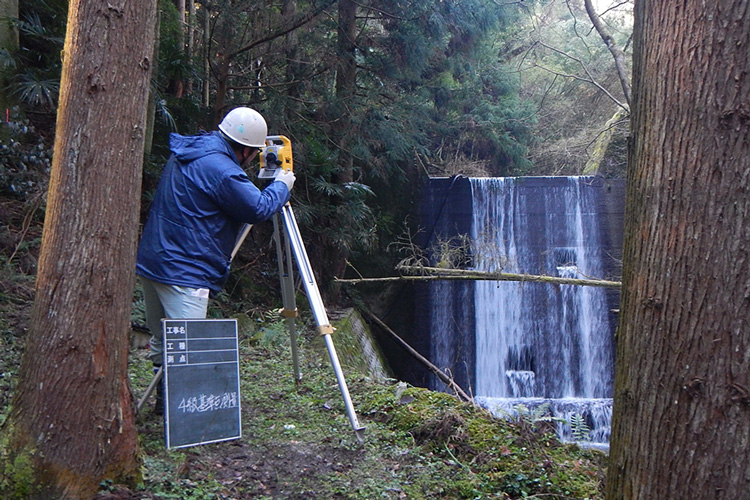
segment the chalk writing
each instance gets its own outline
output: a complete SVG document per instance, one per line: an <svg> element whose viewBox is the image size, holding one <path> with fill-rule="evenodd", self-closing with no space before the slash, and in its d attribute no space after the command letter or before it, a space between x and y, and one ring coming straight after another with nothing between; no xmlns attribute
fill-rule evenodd
<svg viewBox="0 0 750 500"><path fill-rule="evenodd" d="M210 394L211 395L202 394L196 397L183 398L179 404L178 409L183 411L183 413L200 413L225 409L236 408L238 405L238 397L236 392L227 392L218 395Z"/></svg>

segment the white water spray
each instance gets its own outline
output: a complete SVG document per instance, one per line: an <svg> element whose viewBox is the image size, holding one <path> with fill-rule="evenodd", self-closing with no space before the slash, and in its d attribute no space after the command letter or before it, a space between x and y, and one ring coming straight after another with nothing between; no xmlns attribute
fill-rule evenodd
<svg viewBox="0 0 750 500"><path fill-rule="evenodd" d="M605 292L602 288L534 283L476 281L474 287L475 333L476 350L475 379L477 399L488 407L507 409L518 403L549 402L555 416L568 418L575 413L584 415L593 439L604 442L608 441L613 369L612 362L612 335ZM603 278L603 270L598 221L589 177L569 177L566 182L535 188L530 178L471 178L473 211L474 268L482 271L556 275L574 278ZM563 437L569 437L570 430L560 429Z"/></svg>

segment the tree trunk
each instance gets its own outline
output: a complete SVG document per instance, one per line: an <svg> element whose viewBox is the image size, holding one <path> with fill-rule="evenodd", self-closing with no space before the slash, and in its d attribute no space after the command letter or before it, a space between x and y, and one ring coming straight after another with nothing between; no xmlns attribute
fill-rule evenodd
<svg viewBox="0 0 750 500"><path fill-rule="evenodd" d="M395 270L408 275L406 276L375 278L343 279L336 279L341 283L356 284L366 282L382 282L408 280L416 281L455 280L500 281L527 282L534 282L561 285L568 285L602 287L620 289L621 283L616 281L593 279L564 278L555 276L497 272L491 272L463 269L442 268L419 266L398 265Z"/></svg>
<svg viewBox="0 0 750 500"><path fill-rule="evenodd" d="M298 59L299 55L298 38L296 30L290 32L285 36L284 43L285 62L286 66L285 71L287 83L287 95L289 98L288 106L294 110L298 109L298 101L300 97L300 85L301 65ZM285 19L294 19L297 15L297 0L284 0L282 6L282 17Z"/></svg>
<svg viewBox="0 0 750 500"><path fill-rule="evenodd" d="M203 67L202 106L208 110L210 103L210 79L211 73L210 69L211 52L212 48L211 43L210 25L211 14L209 8L204 5L201 10L203 14L203 55L202 53Z"/></svg>
<svg viewBox="0 0 750 500"><path fill-rule="evenodd" d="M333 183L342 185L353 181L353 157L350 150L350 140L353 134L351 117L356 88L356 12L357 4L352 0L339 0L338 7L336 98L335 120L332 132L338 148L338 155L335 173L332 177ZM340 285L332 280L336 276L343 277L346 267L348 252L334 241L326 241L327 265L321 271L324 287L323 292L328 302L335 303L340 292ZM346 200L333 198L332 203L344 204ZM328 224L341 224L335 220Z"/></svg>
<svg viewBox="0 0 750 500"><path fill-rule="evenodd" d="M18 19L19 15L19 9L18 0L0 0L0 17L3 21L0 25L0 48L5 49L12 54L18 49L19 39L19 33L16 24L9 21Z"/></svg>
<svg viewBox="0 0 750 500"><path fill-rule="evenodd" d="M185 0L175 0L175 5L177 12L177 21L180 28L177 35L177 43L182 51L184 52L184 59L189 61L185 42L187 33L185 18L186 5ZM168 85L168 92L179 100L184 96L184 81L180 78L172 78Z"/></svg>
<svg viewBox="0 0 750 500"><path fill-rule="evenodd" d="M208 38L209 41L213 41L214 50L209 49L209 54L212 54L212 61L210 65L211 71L211 75L215 80L215 90L213 98L210 128L215 128L220 122L226 113L227 99L229 91L229 81L231 74L231 69L233 58L234 58L232 41L235 35L234 27L232 24L232 17L227 15L220 15L212 35L214 36Z"/></svg>
<svg viewBox="0 0 750 500"><path fill-rule="evenodd" d="M745 499L750 491L750 337L750 230L750 142L748 138L750 91L750 28L748 2L737 0L667 2L642 0L636 4L632 142L628 178L621 319L618 331L614 405L607 499Z"/></svg>
<svg viewBox="0 0 750 500"><path fill-rule="evenodd" d="M195 0L188 0L188 12L187 35L186 54L189 66L193 67L195 60L195 42L196 20L196 11ZM188 96L192 96L194 88L194 78L188 78L186 84L186 92Z"/></svg>
<svg viewBox="0 0 750 500"><path fill-rule="evenodd" d="M147 108L146 129L144 139L144 158L148 158L152 153L156 121L157 105L157 96L153 87L149 84L149 94ZM154 37L154 45L153 54L159 54L160 46L161 16L157 12L156 25ZM159 68L159 62L156 56L152 62L151 68L152 74L158 74Z"/></svg>
<svg viewBox="0 0 750 500"><path fill-rule="evenodd" d="M228 85L230 73L230 62L224 54L218 54L215 66L216 88L214 102L211 107L212 108L211 117L211 128L215 128L220 122L227 111L224 109L226 104L228 89Z"/></svg>
<svg viewBox="0 0 750 500"><path fill-rule="evenodd" d="M121 1L75 0L70 3L61 80L57 130L32 320L11 413L4 429L0 484L9 489L3 498L62 499L92 498L103 478L131 481L138 479L137 440L127 375L128 343L138 221L144 131L155 33L156 2L144 0Z"/></svg>

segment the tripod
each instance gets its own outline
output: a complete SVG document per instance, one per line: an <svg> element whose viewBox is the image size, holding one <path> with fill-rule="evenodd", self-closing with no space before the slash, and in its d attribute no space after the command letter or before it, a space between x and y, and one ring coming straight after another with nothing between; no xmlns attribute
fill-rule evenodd
<svg viewBox="0 0 750 500"><path fill-rule="evenodd" d="M292 260L292 255L295 258L317 327L319 334L323 336L350 422L352 428L359 441L363 442L365 428L359 424L331 335L335 331L329 321L291 206L288 202L279 214L273 215L274 237L277 253L283 305L282 315L286 318L287 326L290 336L295 381L299 384L301 380L298 357L295 319L297 315ZM284 236L282 245L281 237L282 227Z"/></svg>
<svg viewBox="0 0 750 500"><path fill-rule="evenodd" d="M298 386L302 378L300 371L296 329L297 308L294 290L293 259L296 260L319 334L323 336L345 406L351 427L360 443L364 441L364 428L359 424L331 335L335 331L330 323L291 206L288 202L280 212L273 216L274 235L281 285L283 308L281 312L290 335L294 380ZM163 374L161 366L137 405L136 412L140 410L161 381ZM242 230L231 255L232 260L252 227L248 224Z"/></svg>

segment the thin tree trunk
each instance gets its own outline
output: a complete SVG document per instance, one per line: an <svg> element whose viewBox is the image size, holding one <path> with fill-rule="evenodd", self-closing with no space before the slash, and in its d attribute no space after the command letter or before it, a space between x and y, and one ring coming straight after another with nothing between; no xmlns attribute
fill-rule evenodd
<svg viewBox="0 0 750 500"><path fill-rule="evenodd" d="M590 19L597 32L605 43L613 57L617 74L621 85L626 102L630 107L631 97L631 91L630 76L626 66L626 58L624 52L616 44L613 38L595 10L591 0L584 0L585 8Z"/></svg>
<svg viewBox="0 0 750 500"><path fill-rule="evenodd" d="M177 12L177 21L179 28L177 31L177 38L176 42L182 52L186 54L186 46L185 42L187 33L186 32L185 13L186 7L185 0L174 0L174 4ZM167 89L171 95L179 99L183 98L184 92L184 81L180 78L172 78L169 82Z"/></svg>
<svg viewBox="0 0 750 500"><path fill-rule="evenodd" d="M144 159L149 157L152 153L156 119L157 105L154 85L149 84L149 94L147 110L147 114L146 129L144 147ZM161 22L160 15L156 16L156 26L154 44L154 54L159 54L160 46L160 36ZM152 74L158 74L159 68L158 58L156 56L152 63Z"/></svg>
<svg viewBox="0 0 750 500"><path fill-rule="evenodd" d="M285 36L284 45L286 68L285 67L286 79L288 84L287 93L290 99L288 106L293 109L297 109L297 102L300 96L300 62L298 61L299 53L296 31L291 31ZM282 8L282 17L285 19L294 19L297 15L297 0L284 0Z"/></svg>
<svg viewBox="0 0 750 500"><path fill-rule="evenodd" d="M19 34L18 29L15 23L6 21L19 18L19 9L18 0L0 0L0 32L0 47L4 48L13 55L18 50L19 40ZM0 66L0 109L5 111L9 106L9 102L6 95L5 87L12 68Z"/></svg>
<svg viewBox="0 0 750 500"><path fill-rule="evenodd" d="M202 100L203 107L207 109L210 104L210 68L211 46L210 23L210 9L205 5L202 10L203 14L203 77Z"/></svg>
<svg viewBox="0 0 750 500"><path fill-rule="evenodd" d="M27 488L29 499L90 499L104 478L134 482L138 479L137 438L127 377L128 345L146 115L156 24L156 2L142 0L123 2L74 0L70 3L62 73L56 139L32 320L11 412L4 428L6 448L2 450L0 487Z"/></svg>
<svg viewBox="0 0 750 500"><path fill-rule="evenodd" d="M356 15L357 3L351 0L338 0L338 33L337 52L336 101L337 107L333 135L338 147L338 157L336 173L332 177L332 181L336 184L345 184L353 181L353 157L350 150L350 141L353 134L351 117L356 88L356 61L355 57ZM327 242L328 264L322 272L324 286L324 293L329 301L333 302L337 300L340 291L339 286L332 279L336 276L344 276L348 253L334 242ZM342 199L333 199L332 203L344 203ZM337 221L331 221L330 224L337 224Z"/></svg>
<svg viewBox="0 0 750 500"><path fill-rule="evenodd" d="M187 38L186 53L189 66L192 68L195 60L195 42L196 20L196 11L195 0L188 0L188 16L187 31L188 35ZM186 92L188 96L192 95L194 88L194 78L188 78L186 85Z"/></svg>
<svg viewBox="0 0 750 500"><path fill-rule="evenodd" d="M214 32L216 53L211 62L212 76L215 80L215 91L212 106L211 127L216 127L226 113L227 100L228 96L232 61L235 56L233 52L233 38L235 35L235 27L232 25L233 21L230 16L224 15L220 15L216 23Z"/></svg>
<svg viewBox="0 0 750 500"><path fill-rule="evenodd" d="M750 230L750 142L747 137L750 120L750 27L748 2L741 0L663 2L654 0L636 2L634 40L633 130L628 173L621 315L617 336L617 354L607 499L746 499L750 490L750 281Z"/></svg>

